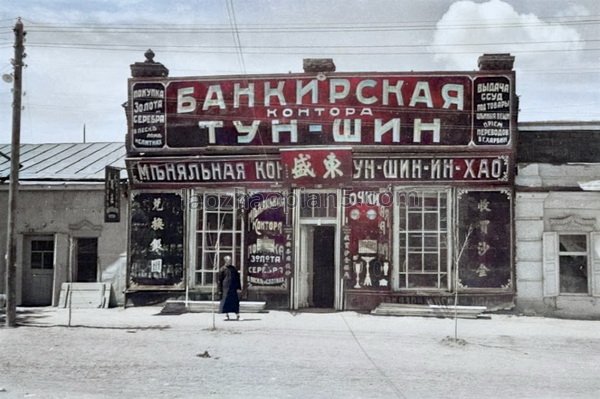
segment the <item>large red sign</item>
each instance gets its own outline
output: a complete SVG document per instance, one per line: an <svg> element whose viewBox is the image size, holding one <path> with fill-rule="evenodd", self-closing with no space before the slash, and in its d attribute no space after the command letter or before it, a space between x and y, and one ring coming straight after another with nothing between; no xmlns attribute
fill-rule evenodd
<svg viewBox="0 0 600 399"><path fill-rule="evenodd" d="M375 182L386 183L438 182L459 183L470 183L483 182L495 184L509 184L514 178L511 158L508 154L457 156L353 155L350 150L331 149L325 150L299 149L297 150L282 150L280 157L274 156L249 157L245 156L232 157L176 158L130 158L126 161L131 183L135 185L147 185L184 187L190 184L224 185L234 185L260 183L276 185L286 182L295 186L312 186L335 187L356 183L366 184Z"/></svg>
<svg viewBox="0 0 600 399"><path fill-rule="evenodd" d="M229 146L244 147L276 147L350 145L408 146L413 149L420 146L465 147L470 145L505 146L511 144L512 76L474 73L466 74L337 74L310 76L303 74L291 75L176 79L130 80L130 151L181 152L192 149Z"/></svg>

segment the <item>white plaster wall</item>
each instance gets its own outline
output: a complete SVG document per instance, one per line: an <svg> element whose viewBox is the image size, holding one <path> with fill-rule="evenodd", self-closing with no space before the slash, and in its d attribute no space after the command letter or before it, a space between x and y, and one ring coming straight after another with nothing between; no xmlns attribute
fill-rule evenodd
<svg viewBox="0 0 600 399"><path fill-rule="evenodd" d="M113 283L113 299L118 303L123 303L123 292L125 283L127 238L126 229L127 211L126 198L121 197L121 223L104 223L104 183L99 184L73 185L21 186L18 198L18 209L16 216L17 241L21 244L19 248L17 268L22 263L23 255L22 239L25 234L50 234L86 236L86 227L79 231L71 231L69 226L85 221L100 229L88 236L98 236L99 281ZM2 253L0 264L0 293L5 291L5 270L6 234L7 191L0 189L0 249ZM56 296L61 284L66 277L63 269L68 266L61 263L55 271L55 284L54 295ZM19 305L22 297L22 273L17 271L17 296ZM58 254L59 259L69 259L68 250L62 245L56 248L62 252Z"/></svg>
<svg viewBox="0 0 600 399"><path fill-rule="evenodd" d="M578 186L572 191L532 192L517 192L515 206L516 252L517 296L517 308L526 314L542 314L563 317L590 318L600 318L600 298L591 296L562 295L551 298L544 298L543 293L542 237L545 231L559 231L554 220L572 216L582 219L595 220L595 224L589 228L600 232L600 192L580 191L577 182L592 176L574 176L569 173L576 170L588 172L593 169L600 175L600 169L585 167L572 168L566 171L558 178L561 167L529 168L530 172L534 170L540 172L542 182L547 183ZM550 179L542 174L549 171L553 173ZM529 175L529 181L536 180Z"/></svg>

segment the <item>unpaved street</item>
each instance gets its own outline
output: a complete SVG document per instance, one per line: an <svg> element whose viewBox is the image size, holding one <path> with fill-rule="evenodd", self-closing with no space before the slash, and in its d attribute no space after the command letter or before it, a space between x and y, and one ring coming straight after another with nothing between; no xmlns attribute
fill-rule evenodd
<svg viewBox="0 0 600 399"><path fill-rule="evenodd" d="M462 346L446 339L454 334L454 321L448 319L384 317L352 313L305 313L273 312L261 314L243 314L244 321L224 322L218 314L214 331L211 314L160 315L158 306L124 309L74 310L69 328L67 310L54 308L20 309L19 318L25 326L12 329L0 327L0 398L351 398L600 398L598 367L600 363L600 322L495 315L489 320L459 320L459 337L467 342Z"/></svg>

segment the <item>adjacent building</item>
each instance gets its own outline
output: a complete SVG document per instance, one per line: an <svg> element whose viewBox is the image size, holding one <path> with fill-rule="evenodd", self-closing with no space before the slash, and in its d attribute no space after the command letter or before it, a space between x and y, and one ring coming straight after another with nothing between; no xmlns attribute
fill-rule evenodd
<svg viewBox="0 0 600 399"><path fill-rule="evenodd" d="M125 149L122 143L22 144L20 150L20 185L16 210L17 304L25 306L38 306L57 305L62 282L102 282L110 284L112 293L110 300L112 304L123 303L124 299L127 247L127 202L125 197L121 198L118 188L121 184L121 172L125 184L126 175L124 168ZM0 161L0 174L4 184L0 185L0 241L3 254L6 247L8 188L6 181L10 173L10 160L5 155ZM115 189L116 196L110 199L108 208L105 193L105 170L107 166L116 168ZM5 291L5 256L0 258L0 270L1 292ZM10 145L0 145L1 154L10 154Z"/></svg>
<svg viewBox="0 0 600 399"><path fill-rule="evenodd" d="M540 123L523 123L519 124L518 163L518 174L516 178L516 236L517 307L523 313L566 317L591 318L600 318L600 124L596 122L544 122Z"/></svg>

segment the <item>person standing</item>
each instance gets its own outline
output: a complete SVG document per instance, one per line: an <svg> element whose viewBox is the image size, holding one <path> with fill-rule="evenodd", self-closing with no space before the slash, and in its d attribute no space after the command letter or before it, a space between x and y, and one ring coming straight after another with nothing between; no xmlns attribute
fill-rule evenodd
<svg viewBox="0 0 600 399"><path fill-rule="evenodd" d="M230 320L229 313L236 313L236 320L239 320L239 293L241 290L241 284L239 272L237 271L236 267L231 264L231 257L227 255L224 258L224 264L219 271L218 280L218 292L221 298L218 312L226 314L226 320Z"/></svg>

